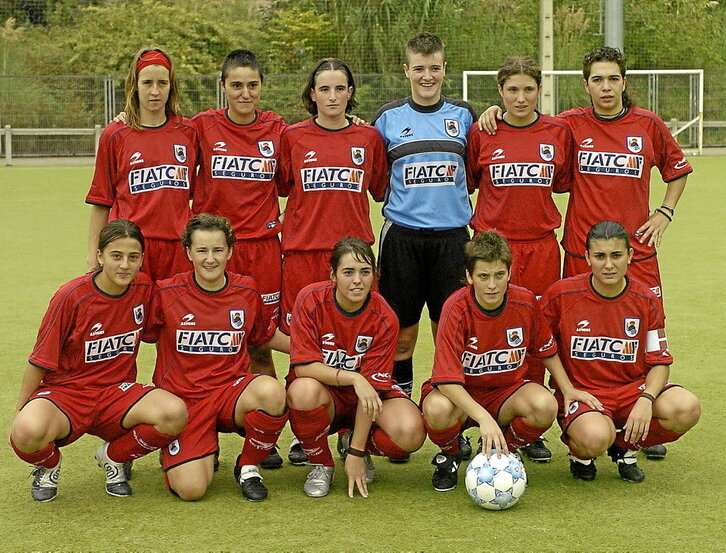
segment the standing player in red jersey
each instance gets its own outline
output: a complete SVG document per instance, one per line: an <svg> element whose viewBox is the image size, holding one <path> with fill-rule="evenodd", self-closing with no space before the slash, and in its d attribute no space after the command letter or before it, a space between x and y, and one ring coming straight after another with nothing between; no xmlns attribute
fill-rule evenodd
<svg viewBox="0 0 726 553"><path fill-rule="evenodd" d="M557 403L551 393L540 383L527 380L527 365L533 357L542 361L565 392L566 402L583 401L599 407L595 398L574 388L567 377L557 354L557 345L531 291L510 284L513 255L504 237L493 229L480 233L465 246L467 286L452 294L444 304L437 334L432 377L422 384L421 403L428 436L442 449L431 462L436 468L432 478L433 488L438 491L449 491L457 485L459 463L461 459L458 436L462 429L477 426L481 434L482 451L509 452L532 442L550 427L557 413Z"/></svg>
<svg viewBox="0 0 726 553"><path fill-rule="evenodd" d="M218 450L218 432L234 432L245 436L244 446L233 471L243 495L248 501L263 501L268 494L256 465L266 458L276 442L287 420L284 387L273 377L251 373L247 346L266 343L274 336L275 327L268 317L253 278L224 271L235 241L234 230L225 218L208 214L198 214L188 222L182 236L182 243L194 270L156 283L145 340L157 343L157 358L154 379L155 384L183 398L189 409L189 423L180 436L162 451L162 462L169 490L184 500L197 500L203 497L213 477L215 454Z"/></svg>
<svg viewBox="0 0 726 553"><path fill-rule="evenodd" d="M549 285L559 280L561 269L560 251L554 231L561 225L561 217L551 194L568 188L571 176L572 136L568 127L556 118L540 114L536 109L542 79L541 70L531 57L516 56L505 59L497 75L498 90L504 105L503 123L495 136L480 132L477 122L469 130L467 152L468 183L479 191L475 212L470 224L477 233L494 228L506 237L512 252L511 284L530 289L538 298ZM521 449L529 458L539 463L551 460L551 452L540 437ZM529 358L527 379L544 385L545 367L537 358Z"/></svg>
<svg viewBox="0 0 726 553"><path fill-rule="evenodd" d="M168 55L160 49L143 49L134 57L126 81L125 124L113 122L106 127L101 135L93 180L85 202L91 204L88 247L88 263L90 269L95 262L99 231L108 220L123 218L131 219L140 226L146 238L146 246L144 271L154 280L168 277L178 272L187 270L188 262L178 242L178 237L191 213L189 205L192 195L197 153L197 142L195 130L181 115L178 102L178 86L172 63Z"/></svg>
<svg viewBox="0 0 726 553"><path fill-rule="evenodd" d="M288 198L282 233L283 269L280 330L289 335L291 313L298 292L307 284L328 278L330 253L334 245L345 236L358 236L371 245L374 241L369 215L369 202L366 191L377 201L382 201L386 186L387 164L383 140L376 129L368 125L355 125L347 115L357 104L355 100L355 84L351 70L339 59L325 59L319 61L311 72L302 94L302 101L312 118L289 127L282 135L280 163L279 194Z"/></svg>
<svg viewBox="0 0 726 553"><path fill-rule="evenodd" d="M183 402L166 391L136 382L136 359L140 335L145 323L152 284L144 274L137 276L143 259L144 239L138 226L128 220L118 219L105 225L99 233L96 270L62 286L53 297L39 329L37 340L26 369L9 438L10 445L21 459L35 466L31 495L36 501L47 502L56 498L61 466L61 447L68 445L87 433L101 437L105 442L98 448L96 459L106 474L106 490L109 495L121 497L131 495L125 464L169 444L185 425L187 413Z"/></svg>
<svg viewBox="0 0 726 553"><path fill-rule="evenodd" d="M259 62L253 53L247 50L234 50L226 58L222 66L220 84L230 107L198 113L192 120L199 138L199 170L196 181L192 208L194 213L209 213L226 217L232 223L237 241L227 267L232 272L252 276L257 283L268 315L277 325L279 318L281 275L281 264L279 206L275 181L280 149L280 136L285 126L283 119L274 112L258 110L262 89L263 72ZM275 369L270 350L257 348L250 350L254 372L275 376Z"/></svg>
<svg viewBox="0 0 726 553"><path fill-rule="evenodd" d="M559 390L555 393L559 403L558 419L563 432L563 440L570 449L570 470L575 478L590 481L596 477L595 458L606 452L617 465L621 478L630 482L641 483L646 476L636 463L636 450L650 446L675 441L696 424L700 416L700 401L689 391L668 381L672 357L668 349L662 308L655 294L645 285L627 274L634 252L630 245L630 232L619 223L604 220L591 228L586 239L586 260L592 271L557 282L546 291L542 299L543 311L553 330L560 349L565 370L574 385L598 398L605 409L600 413L580 402L566 402Z"/></svg>
<svg viewBox="0 0 726 553"><path fill-rule="evenodd" d="M328 435L344 429L351 429L343 438L341 447L348 479L348 495L352 498L356 487L364 498L368 496L367 484L373 481L375 473L369 454L401 457L419 449L426 437L419 410L391 377L398 332L398 318L379 293L372 289L375 278L375 257L369 244L359 238L347 237L334 246L330 261L330 281L308 285L299 294L293 310L287 397L291 426L313 466L304 485L304 493L310 497L322 497L328 494L333 479L334 463L328 443Z"/></svg>

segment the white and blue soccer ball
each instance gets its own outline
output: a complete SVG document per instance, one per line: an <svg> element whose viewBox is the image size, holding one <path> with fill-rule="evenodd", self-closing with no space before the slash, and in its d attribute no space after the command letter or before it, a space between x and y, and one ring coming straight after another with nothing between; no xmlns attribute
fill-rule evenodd
<svg viewBox="0 0 726 553"><path fill-rule="evenodd" d="M527 476L522 462L513 453L506 456L502 454L500 458L494 453L489 457L479 452L470 462L466 469L465 486L468 493L477 505L490 510L500 510L508 508L515 504L524 493L527 483Z"/></svg>

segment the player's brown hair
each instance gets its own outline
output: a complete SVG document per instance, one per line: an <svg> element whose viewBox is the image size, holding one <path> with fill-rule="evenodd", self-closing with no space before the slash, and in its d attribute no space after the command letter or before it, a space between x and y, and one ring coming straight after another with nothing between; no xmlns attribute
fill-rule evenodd
<svg viewBox="0 0 726 553"><path fill-rule="evenodd" d="M260 63L253 52L243 49L238 49L229 53L225 59L222 66L220 79L222 82L226 81L229 71L238 67L248 67L258 72L260 79L260 83L262 83L264 79L263 71Z"/></svg>
<svg viewBox="0 0 726 553"><path fill-rule="evenodd" d="M350 113L358 104L355 98L356 88L354 77L350 69L342 60L335 58L326 58L318 61L310 73L301 94L302 103L307 112L313 115L317 115L318 111L316 103L312 99L310 94L314 89L317 76L324 71L343 71L346 75L348 87L352 87L352 92L346 107L345 112Z"/></svg>
<svg viewBox="0 0 726 553"><path fill-rule="evenodd" d="M202 213L196 215L189 220L181 236L182 245L185 249L191 247L193 233L198 230L209 231L220 231L224 234L227 245L230 249L234 246L236 239L235 233L228 219L207 213Z"/></svg>
<svg viewBox="0 0 726 553"><path fill-rule="evenodd" d="M337 242L333 248L330 260L331 271L335 273L340 264L342 257L346 254L350 253L357 261L370 264L373 268L375 273L376 263L375 256L371 246L360 238L348 236Z"/></svg>
<svg viewBox="0 0 726 553"><path fill-rule="evenodd" d="M530 56L508 56L502 63L499 68L496 78L498 85L503 87L506 80L513 76L522 74L530 77L534 79L538 86L542 83L542 71L538 64Z"/></svg>
<svg viewBox="0 0 726 553"><path fill-rule="evenodd" d="M144 237L141 230L136 224L129 220L125 219L116 219L107 223L101 230L99 234L98 245L98 251L103 252L110 244L116 240L124 238L131 238L136 240L140 243L142 254L145 247ZM94 270L99 270L101 265L97 263Z"/></svg>
<svg viewBox="0 0 726 553"><path fill-rule="evenodd" d="M631 246L629 233L623 226L621 223L613 221L601 221L593 226L588 233L586 239L586 249L589 253L592 241L598 240L621 239L625 244L628 251Z"/></svg>
<svg viewBox="0 0 726 553"><path fill-rule="evenodd" d="M466 243L464 247L465 261L466 269L469 275L473 275L475 266L477 261L492 262L501 261L506 267L508 271L511 266L513 257L508 243L505 237L495 230L489 230L478 234L474 239Z"/></svg>
<svg viewBox="0 0 726 553"><path fill-rule="evenodd" d="M585 81L588 81L591 74L591 67L593 63L600 62L615 62L619 68L621 77L626 78L627 61L624 55L620 49L606 46L602 46L593 49L584 55L583 62L583 76ZM625 109L631 107L632 102L628 95L626 90L623 90L622 97L622 104Z"/></svg>
<svg viewBox="0 0 726 553"><path fill-rule="evenodd" d="M168 59L171 67L169 71L169 78L170 84L169 95L165 107L165 113L170 120L175 120L180 124L182 120L182 115L179 103L179 89L173 62L168 54L160 48L141 48L134 57L131 63L125 82L125 89L126 101L124 110L126 113L126 125L131 128L137 131L143 129L140 120L140 105L138 95L138 78L137 65L140 57L149 52L159 52Z"/></svg>
<svg viewBox="0 0 726 553"><path fill-rule="evenodd" d="M426 55L431 55L437 52L441 52L444 59L445 59L445 46L439 37L432 33L428 32L424 32L416 35L410 39L406 45L405 52L406 61L408 62L410 54L414 53Z"/></svg>

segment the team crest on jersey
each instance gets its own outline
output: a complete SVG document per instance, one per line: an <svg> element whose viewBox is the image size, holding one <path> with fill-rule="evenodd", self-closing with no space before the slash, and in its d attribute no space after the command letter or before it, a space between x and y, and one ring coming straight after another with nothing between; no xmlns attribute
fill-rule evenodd
<svg viewBox="0 0 726 553"><path fill-rule="evenodd" d="M245 314L244 310L229 310L230 318L230 323L233 328L238 330L244 326Z"/></svg>
<svg viewBox="0 0 726 553"><path fill-rule="evenodd" d="M555 155L555 149L554 145L550 144L544 144L540 143L539 146L539 151L540 155L543 160L548 162L553 160Z"/></svg>
<svg viewBox="0 0 726 553"><path fill-rule="evenodd" d="M452 137L456 137L460 135L460 130L459 121L451 119L444 119L445 130L446 134Z"/></svg>
<svg viewBox="0 0 726 553"><path fill-rule="evenodd" d="M173 149L174 147L174 153L175 157L179 163L185 163L187 159L187 150L185 145L174 144Z"/></svg>
<svg viewBox="0 0 726 553"><path fill-rule="evenodd" d="M626 139L626 144L629 151L633 153L640 153L642 149L642 136L628 136Z"/></svg>
<svg viewBox="0 0 726 553"><path fill-rule="evenodd" d="M368 350L372 343L372 336L359 335L356 341L355 348L356 352L360 353L364 353Z"/></svg>
<svg viewBox="0 0 726 553"><path fill-rule="evenodd" d="M142 304L138 305L133 308L133 312L135 323L138 325L142 324L144 320L144 306L145 305Z"/></svg>
<svg viewBox="0 0 726 553"><path fill-rule="evenodd" d="M365 159L365 148L361 147L351 147L351 158L354 164L358 166L363 166Z"/></svg>
<svg viewBox="0 0 726 553"><path fill-rule="evenodd" d="M639 318L624 318L624 327L625 333L628 337L632 338L636 336L639 332L640 320Z"/></svg>
<svg viewBox="0 0 726 553"><path fill-rule="evenodd" d="M510 347L514 347L519 346L523 341L523 331L522 327L514 327L506 330L507 341Z"/></svg>
<svg viewBox="0 0 726 553"><path fill-rule="evenodd" d="M258 141L258 149L260 154L266 157L271 157L275 154L275 150L273 141L269 140L264 140L262 141Z"/></svg>

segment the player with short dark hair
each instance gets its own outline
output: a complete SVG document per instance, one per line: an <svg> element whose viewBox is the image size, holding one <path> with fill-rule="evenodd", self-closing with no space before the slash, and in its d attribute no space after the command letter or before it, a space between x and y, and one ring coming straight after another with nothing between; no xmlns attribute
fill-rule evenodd
<svg viewBox="0 0 726 553"><path fill-rule="evenodd" d="M209 214L197 214L189 221L183 234L184 248L194 270L156 283L145 340L157 343L157 359L153 378L156 385L176 394L186 402L189 412L189 423L183 432L162 451L162 463L168 489L184 500L197 500L203 497L213 477L215 454L218 450L218 432L234 432L245 436L244 446L235 464L234 474L244 497L250 501L262 501L269 495L256 466L270 454L287 420L284 387L275 379L266 375L251 374L247 346L267 343L274 336L275 324L267 315L255 282L251 277L226 272L226 264L232 255L235 233L227 219Z"/></svg>
<svg viewBox="0 0 726 553"><path fill-rule="evenodd" d="M367 484L372 483L375 473L369 455L403 456L420 448L425 438L420 412L391 377L398 327L397 318L380 294L372 289L375 278L375 259L371 246L361 239L347 237L334 246L330 260L330 281L307 285L298 296L294 308L291 327L290 370L287 396L291 426L313 466L304 485L304 493L311 497L322 497L328 494L333 479L334 463L328 444L328 435L346 429L341 448L348 480L348 495L352 497L356 486L363 497L368 497Z"/></svg>
<svg viewBox="0 0 726 553"><path fill-rule="evenodd" d="M505 236L513 253L513 264L510 271L512 284L526 288L539 297L549 285L559 280L561 269L560 251L555 232L562 220L551 194L570 188L573 137L568 127L556 118L538 113L536 109L542 78L541 70L531 57L513 56L503 60L496 77L499 92L504 105L503 122L494 136L481 132L476 122L469 131L467 154L470 186L480 189L471 225L476 233L494 228ZM523 451L530 459L540 462L550 461L551 453L541 438L524 447ZM545 368L535 357L528 361L528 379L544 384Z"/></svg>
<svg viewBox="0 0 726 553"><path fill-rule="evenodd" d="M147 276L138 272L143 260L144 238L138 226L128 220L117 219L108 223L100 230L95 270L62 286L52 298L39 330L37 340L26 369L9 438L10 445L21 459L34 466L32 489L33 500L45 502L56 498L61 466L61 448L75 441L87 432L105 440L96 453L96 459L105 472L107 494L121 497L131 495L125 464L169 444L184 427L187 415L184 403L169 392L136 382L136 360L140 335L146 322L152 285Z"/></svg>
<svg viewBox="0 0 726 553"><path fill-rule="evenodd" d="M171 59L161 48L141 49L132 61L126 81L125 123L111 122L101 134L92 184L85 201L91 205L87 262L90 269L94 266L99 232L107 221L123 217L132 220L141 227L146 239L146 246L144 271L154 280L167 277L187 269L188 263L178 241L179 235L191 213L188 205L192 195L197 156L197 139L195 129L181 115L178 104L178 85Z"/></svg>
<svg viewBox="0 0 726 553"><path fill-rule="evenodd" d="M327 279L330 271L329 260L331 250L340 239L348 235L358 236L370 245L375 241L370 222L368 192L377 201L382 200L386 182L385 151L380 134L371 125L356 125L348 115L355 104L355 82L349 67L339 59L330 58L318 61L311 71L302 93L303 104L313 117L287 128L282 135L280 161L279 195L288 198L282 232L283 270L280 330L287 335L290 331L290 319L297 294L307 284Z"/></svg>
<svg viewBox="0 0 726 553"><path fill-rule="evenodd" d="M630 482L642 482L646 476L636 463L636 450L654 445L675 441L696 424L700 416L700 401L689 391L668 381L672 357L668 348L663 311L657 297L646 285L627 274L634 254L630 241L630 233L620 222L602 221L588 231L585 254L591 272L559 281L547 290L542 299L543 311L551 326L559 346L565 370L574 385L598 398L605 409L600 412L581 402L565 403L559 390L555 393L559 404L558 420L563 431L563 440L570 449L570 470L575 478L590 481L596 477L595 458L606 452L617 465L621 478Z"/></svg>
<svg viewBox="0 0 726 553"><path fill-rule="evenodd" d="M442 96L441 90L446 71L444 45L438 37L430 33L420 33L406 44L406 57L403 69L411 88L411 96L383 105L374 117L373 123L383 136L388 154L389 168L389 181L383 213L385 218L379 249L381 292L398 316L401 325L393 376L410 395L413 384L413 357L423 305L427 305L434 336L443 303L462 284L464 263L463 248L469 237L467 227L472 214L469 200L465 167L467 132L477 117L467 102Z"/></svg>
<svg viewBox="0 0 726 553"><path fill-rule="evenodd" d="M566 392L566 402L585 401L597 407L598 403L591 395L575 389L568 380L557 354L557 345L532 293L526 289L509 284L513 255L505 238L494 230L480 232L465 248L467 285L454 293L444 304L436 344L432 375L422 386L422 409L429 438L442 449L431 462L436 468L432 478L433 487L438 491L448 491L456 487L461 456L458 436L462 429L477 426L481 432L482 452L508 453L535 440L549 428L556 416L557 404L551 393L540 383L526 380L527 366L531 356L541 360Z"/></svg>

